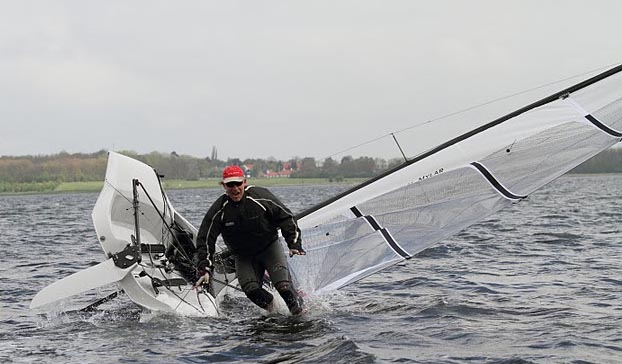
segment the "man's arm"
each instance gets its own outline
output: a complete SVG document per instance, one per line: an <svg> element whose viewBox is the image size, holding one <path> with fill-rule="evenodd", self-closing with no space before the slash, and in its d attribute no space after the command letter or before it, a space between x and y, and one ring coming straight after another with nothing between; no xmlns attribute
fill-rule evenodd
<svg viewBox="0 0 622 364"><path fill-rule="evenodd" d="M215 243L221 231L220 222L217 217L222 213L222 209L224 206L224 201L223 203L224 196L222 196L212 205L204 217L198 232L196 242L197 250L194 263L197 265L202 262L207 261L212 262L215 251Z"/></svg>
<svg viewBox="0 0 622 364"><path fill-rule="evenodd" d="M266 207L270 209L273 223L280 228L282 234L290 250L290 255L295 254L304 254L304 251L302 247L302 238L301 233L294 215L273 193L266 189L263 188L258 190L261 200L266 202Z"/></svg>

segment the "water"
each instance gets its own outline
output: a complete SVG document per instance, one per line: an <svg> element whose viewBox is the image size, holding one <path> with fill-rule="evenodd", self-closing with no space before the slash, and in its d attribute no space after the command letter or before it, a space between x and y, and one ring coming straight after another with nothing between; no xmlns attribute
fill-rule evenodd
<svg viewBox="0 0 622 364"><path fill-rule="evenodd" d="M235 297L224 302L222 318L192 318L143 312L123 294L91 314L62 313L83 306L115 290L110 286L62 302L48 312L28 310L30 299L41 289L59 278L103 260L89 216L97 194L74 194L0 197L0 363L198 363L209 362L236 363L622 363L622 211L619 205L622 195L622 175L564 177L515 206L426 251L415 258L333 294L312 299L309 314L303 317L266 316L244 299ZM211 190L170 191L169 195L177 209L197 226L210 203L221 191ZM274 187L274 191L296 212L339 191L343 186Z"/></svg>

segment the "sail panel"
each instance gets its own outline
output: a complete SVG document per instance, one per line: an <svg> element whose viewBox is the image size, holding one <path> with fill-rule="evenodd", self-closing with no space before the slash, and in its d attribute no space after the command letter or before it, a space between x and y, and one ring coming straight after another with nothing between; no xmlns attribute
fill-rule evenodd
<svg viewBox="0 0 622 364"><path fill-rule="evenodd" d="M448 141L390 171L301 214L300 224L308 255L302 259L295 259L292 268L294 276L308 290L322 291L339 288L405 259L516 202L600 152L619 142L621 138L616 134L622 127L622 78L618 73L622 65L600 75L494 121L476 127L471 131Z"/></svg>
<svg viewBox="0 0 622 364"><path fill-rule="evenodd" d="M573 122L560 125L514 143L511 147L503 148L497 152L480 160L504 185L517 194L527 195L577 166L601 151L615 144L617 141L604 133L583 123Z"/></svg>
<svg viewBox="0 0 622 364"><path fill-rule="evenodd" d="M172 238L159 214L164 214L168 224L172 221L170 204L160 189L160 185L156 173L153 168L126 156L113 152L109 152L105 183L99 196L92 214L94 224L103 249L106 254L116 253L124 248L127 244L131 243L131 236L135 235L134 228L133 187L132 183L133 179L138 179L143 187L138 187L140 232L142 243L150 244L161 243L168 247Z"/></svg>
<svg viewBox="0 0 622 364"><path fill-rule="evenodd" d="M370 270L370 267L379 266L383 268L401 260L386 242L381 233L373 229L365 219L352 217L354 218L343 220L313 228L304 231L306 256L303 258L290 260L290 265L295 273L297 285L310 292L319 290L329 286L337 287L357 279L366 271L369 275L377 270ZM347 281L342 281L347 277Z"/></svg>
<svg viewBox="0 0 622 364"><path fill-rule="evenodd" d="M307 256L301 260L292 260L298 283L307 290L324 290L337 288L365 277L420 252L426 248L478 221L482 218L513 203L502 196L473 168L465 167L387 193L370 200L356 207L362 216L348 219L338 218L336 222L322 225L303 231Z"/></svg>
<svg viewBox="0 0 622 364"><path fill-rule="evenodd" d="M584 109L587 113L594 114L608 110L611 112L618 107L622 96L622 87L619 86L622 84L622 74L617 73L574 92L568 94L568 96ZM612 119L620 119L615 117Z"/></svg>
<svg viewBox="0 0 622 364"><path fill-rule="evenodd" d="M615 130L618 133L622 133L622 98L619 99L604 107L595 111L592 114L597 120L606 125L610 128Z"/></svg>
<svg viewBox="0 0 622 364"><path fill-rule="evenodd" d="M161 243L168 247L172 238L159 213L149 202L147 198L139 195L139 220L141 243L148 244L156 244ZM127 197L115 192L111 204L110 216L112 230L117 239L122 239L131 242L131 235L135 235L134 228L134 211L132 201L127 199ZM163 212L163 206L158 209ZM170 220L168 216L165 217Z"/></svg>
<svg viewBox="0 0 622 364"><path fill-rule="evenodd" d="M400 193L405 192L403 205L398 208L386 208L382 201L391 195L369 202L370 211L376 210L374 215L382 226L388 231L411 256L456 233L485 217L514 203L510 200L505 198L490 186L487 181L470 168L455 171L469 177L458 181L458 185L470 180L470 187L476 186L480 188L469 188L469 193L451 193L456 190L448 182L452 180L451 173L435 179L431 179L423 184L406 187ZM442 197L433 202L424 194L433 189L439 191L438 196ZM443 191L448 194L442 196Z"/></svg>

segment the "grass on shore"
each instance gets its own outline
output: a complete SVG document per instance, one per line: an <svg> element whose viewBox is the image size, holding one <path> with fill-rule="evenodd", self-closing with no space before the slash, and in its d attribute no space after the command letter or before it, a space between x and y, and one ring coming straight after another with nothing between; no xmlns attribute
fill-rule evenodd
<svg viewBox="0 0 622 364"><path fill-rule="evenodd" d="M103 181L89 181L85 182L66 182L45 185L33 184L15 189L0 191L0 195L27 194L54 193L85 192L97 192L101 190L103 186ZM325 178L250 178L247 183L264 187L285 186L318 185L333 183L338 183L355 184L366 180L361 178L347 178L337 182L333 182ZM186 189L220 188L220 180L216 179L190 181L184 180L163 180L162 184L165 190Z"/></svg>

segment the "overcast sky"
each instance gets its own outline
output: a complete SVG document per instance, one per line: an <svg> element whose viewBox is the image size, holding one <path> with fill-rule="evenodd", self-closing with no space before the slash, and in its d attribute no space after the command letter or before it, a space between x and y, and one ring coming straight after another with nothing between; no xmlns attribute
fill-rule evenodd
<svg viewBox="0 0 622 364"><path fill-rule="evenodd" d="M286 159L294 156L323 158L351 146L455 111L558 80L622 62L622 3L618 0L544 0L524 1L475 0L395 1L390 0L224 1L54 1L0 0L0 155L54 154L61 151L90 153L101 149L169 152L204 157L216 146L219 159L256 157Z"/></svg>

